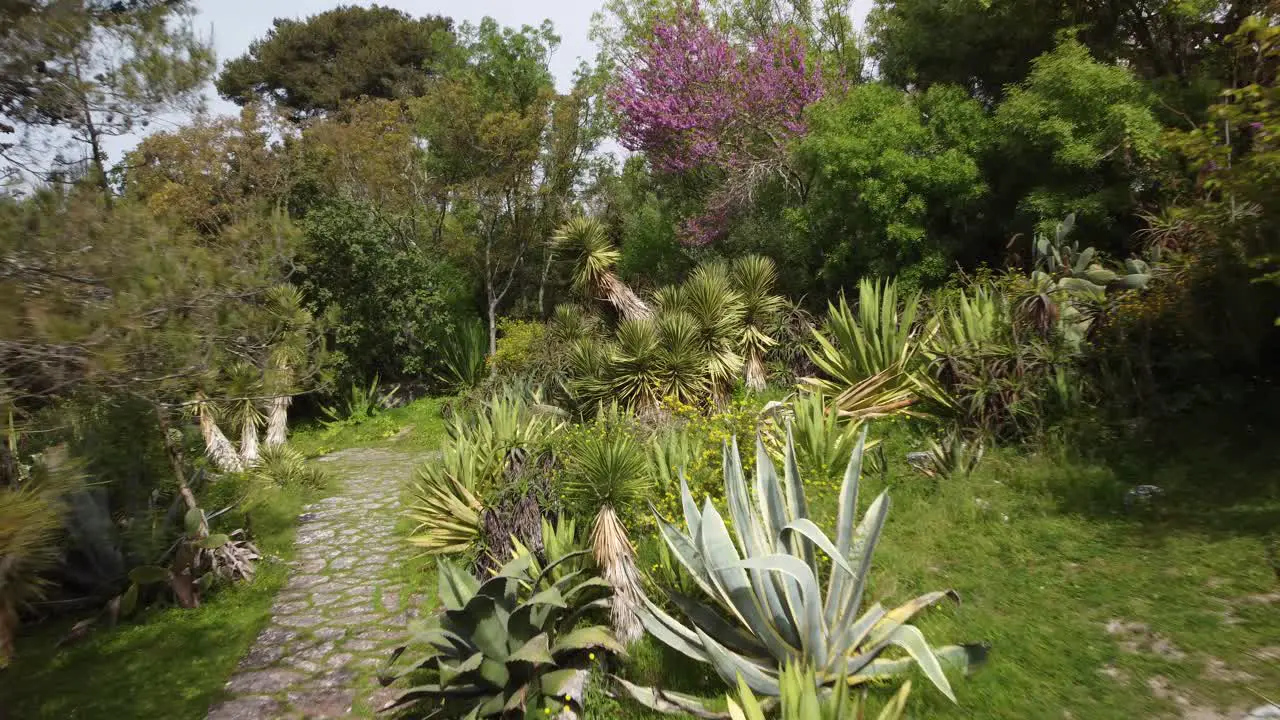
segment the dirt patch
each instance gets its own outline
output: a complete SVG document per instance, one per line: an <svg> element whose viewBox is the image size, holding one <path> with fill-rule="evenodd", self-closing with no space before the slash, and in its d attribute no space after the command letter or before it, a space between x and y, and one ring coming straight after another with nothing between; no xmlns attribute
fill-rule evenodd
<svg viewBox="0 0 1280 720"><path fill-rule="evenodd" d="M1145 623L1113 619L1106 623L1105 628L1108 634L1115 638L1122 651L1132 654L1148 654L1172 661L1180 661L1186 658L1186 653L1175 646L1169 639L1158 633L1153 632Z"/></svg>
<svg viewBox="0 0 1280 720"><path fill-rule="evenodd" d="M1179 717L1183 720L1239 720L1250 717L1248 708L1239 708L1222 712L1212 707L1199 705L1182 693L1164 676L1157 675L1147 679L1147 686L1154 697L1173 703L1178 709Z"/></svg>
<svg viewBox="0 0 1280 720"><path fill-rule="evenodd" d="M1201 674L1203 678L1217 682L1232 683L1246 683L1256 681L1256 676L1244 671L1230 669L1225 662L1217 658L1210 657L1206 662Z"/></svg>

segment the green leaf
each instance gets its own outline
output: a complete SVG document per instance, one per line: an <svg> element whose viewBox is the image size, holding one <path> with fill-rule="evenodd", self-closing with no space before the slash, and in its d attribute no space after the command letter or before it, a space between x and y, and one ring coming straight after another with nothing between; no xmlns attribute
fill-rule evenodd
<svg viewBox="0 0 1280 720"><path fill-rule="evenodd" d="M625 648L613 635L607 628L600 626L591 626L577 629L558 639L551 649L552 655L558 655L566 652L596 648L604 648L620 655L626 655Z"/></svg>
<svg viewBox="0 0 1280 720"><path fill-rule="evenodd" d="M554 664L554 659L549 650L549 639L547 633L541 633L531 639L506 658L508 663L519 661L534 664Z"/></svg>
<svg viewBox="0 0 1280 720"><path fill-rule="evenodd" d="M119 605L119 613L121 617L127 617L132 615L136 608L139 594L139 587L138 583L134 582L129 585L127 590L122 594Z"/></svg>
<svg viewBox="0 0 1280 720"><path fill-rule="evenodd" d="M196 544L200 547L207 550L217 549L227 544L230 540L229 535L220 533L218 534L212 534L201 539Z"/></svg>
<svg viewBox="0 0 1280 720"><path fill-rule="evenodd" d="M132 582L138 585L146 585L167 582L169 578L169 571L165 568L153 565L143 565L133 568L129 573L129 577Z"/></svg>
<svg viewBox="0 0 1280 720"><path fill-rule="evenodd" d="M201 525L204 520L204 512L199 508L191 508L186 513L184 517L184 525L187 536L196 537L199 533Z"/></svg>

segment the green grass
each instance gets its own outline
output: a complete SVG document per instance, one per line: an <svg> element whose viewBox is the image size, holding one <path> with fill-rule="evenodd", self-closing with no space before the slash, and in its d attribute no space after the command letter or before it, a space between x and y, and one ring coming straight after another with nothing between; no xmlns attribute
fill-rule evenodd
<svg viewBox="0 0 1280 720"><path fill-rule="evenodd" d="M67 630L67 624L51 624L19 638L17 662L0 674L0 705L11 718L76 718L112 720L119 718L202 718L240 659L269 618L274 597L288 576L285 563L292 555L295 520L304 505L317 494L294 490L277 492L265 498L248 513L258 547L270 560L260 562L253 583L212 593L200 609L186 610L174 607L147 610L113 628L99 627L81 643L61 648L54 647ZM214 529L231 530L244 524L244 517L229 513L219 518ZM230 482L216 492L219 497L205 496L210 508L223 497L241 494Z"/></svg>
<svg viewBox="0 0 1280 720"><path fill-rule="evenodd" d="M326 425L316 422L305 425L292 434L290 441L298 450L310 457L316 457L337 450L358 447L382 447L408 452L423 452L437 450L445 428L441 412L444 405L454 400L445 396L444 398L421 398L405 405L382 412L372 418Z"/></svg>
<svg viewBox="0 0 1280 720"><path fill-rule="evenodd" d="M919 676L908 708L915 718L1136 718L1178 713L1172 698L1155 696L1148 684L1163 678L1195 707L1240 710L1264 704L1259 692L1276 699L1280 664L1253 654L1280 639L1279 587L1265 550L1271 532L1280 530L1280 470L1275 463L1275 443L1264 437L1241 436L1229 441L1203 435L1168 436L1157 446L1133 449L1113 445L1092 460L1056 450L1025 454L1010 450L991 451L972 477L939 483L907 468L902 454L918 448L911 427L882 423L872 431L886 433L887 474L864 478L863 507L882 489L890 489L893 505L876 557L870 597L889 605L935 589L956 588L963 602L926 611L919 624L934 644L981 641L991 644L990 662L969 678L955 680L959 704L953 705ZM724 689L709 671L647 641L634 650L622 673L637 681L701 694L720 695ZM830 530L839 480L809 481L806 488L818 524ZM1125 514L1122 501L1125 489L1142 482L1163 485L1168 494L1154 510ZM1127 652L1105 627L1112 620L1144 623L1150 631L1136 636L1141 652ZM659 716L629 704L608 702L587 717L646 718ZM1210 669L1216 661L1252 677L1226 678ZM1149 647L1161 639L1177 650L1162 656Z"/></svg>

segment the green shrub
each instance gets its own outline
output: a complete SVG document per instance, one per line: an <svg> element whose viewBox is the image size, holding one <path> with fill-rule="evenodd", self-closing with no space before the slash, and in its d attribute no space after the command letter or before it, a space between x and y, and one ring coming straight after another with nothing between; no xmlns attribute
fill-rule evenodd
<svg viewBox="0 0 1280 720"><path fill-rule="evenodd" d="M488 360L495 376L506 377L524 376L532 373L546 363L547 351L546 346L546 326L539 322L519 320L507 318L499 321L498 326L499 335L494 355Z"/></svg>

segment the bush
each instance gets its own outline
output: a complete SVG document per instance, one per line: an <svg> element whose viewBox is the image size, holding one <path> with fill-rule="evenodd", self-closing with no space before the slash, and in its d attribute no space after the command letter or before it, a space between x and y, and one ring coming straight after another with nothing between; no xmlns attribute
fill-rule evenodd
<svg viewBox="0 0 1280 720"><path fill-rule="evenodd" d="M547 364L548 348L546 348L546 326L540 322L519 320L507 318L499 321L498 326L499 335L495 353L489 360L492 371L496 377L519 377L534 374Z"/></svg>

